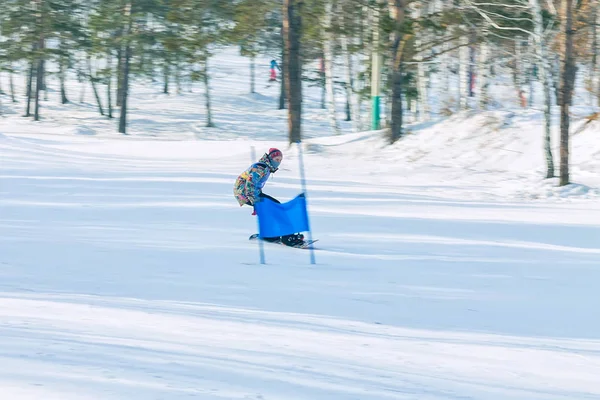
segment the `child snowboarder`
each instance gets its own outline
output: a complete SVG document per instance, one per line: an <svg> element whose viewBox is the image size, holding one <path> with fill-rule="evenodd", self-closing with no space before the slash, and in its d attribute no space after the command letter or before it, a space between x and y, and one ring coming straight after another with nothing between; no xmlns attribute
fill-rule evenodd
<svg viewBox="0 0 600 400"><path fill-rule="evenodd" d="M277 73L276 68L281 71L281 69L275 59L272 59L270 63L270 77L269 82L277 81Z"/></svg>
<svg viewBox="0 0 600 400"><path fill-rule="evenodd" d="M240 206L247 205L253 206L262 199L267 198L277 203L281 203L278 200L262 192L262 189L270 176L271 173L275 173L278 169L282 161L283 157L282 153L279 149L271 148L268 152L263 155L258 162L253 164L237 178L234 187L234 194ZM277 242L281 241L281 243L290 246L298 246L304 242L304 238L302 234L291 234L286 236L263 238L263 240L271 242Z"/></svg>

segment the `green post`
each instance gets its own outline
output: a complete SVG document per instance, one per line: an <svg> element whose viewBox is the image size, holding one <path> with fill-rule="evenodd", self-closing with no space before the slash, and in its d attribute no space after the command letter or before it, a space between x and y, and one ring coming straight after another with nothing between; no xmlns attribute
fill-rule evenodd
<svg viewBox="0 0 600 400"><path fill-rule="evenodd" d="M372 101L371 114L371 130L380 130L380 87L381 65L382 58L379 52L379 10L375 8L373 19L373 40L372 63L371 88L371 97Z"/></svg>
<svg viewBox="0 0 600 400"><path fill-rule="evenodd" d="M372 114L371 129L374 130L379 130L380 128L380 96L376 95L378 96L372 96Z"/></svg>

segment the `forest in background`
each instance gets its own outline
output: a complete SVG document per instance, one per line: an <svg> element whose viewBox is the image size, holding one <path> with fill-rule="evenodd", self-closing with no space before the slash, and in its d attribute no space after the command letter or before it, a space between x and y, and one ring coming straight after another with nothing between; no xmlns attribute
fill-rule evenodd
<svg viewBox="0 0 600 400"><path fill-rule="evenodd" d="M81 0L0 0L0 73L8 77L9 87L0 87L0 114L3 101L17 102L24 97L23 115L39 121L43 113L40 103L50 77L60 85L60 101L66 107L77 95L67 91L66 81L73 78L91 85L100 115L116 119L116 130L127 134L127 110L132 81L161 81L163 93L181 93L190 82L203 84L207 126L213 126L210 89L211 57L223 47L237 46L243 56L248 57L251 71L250 92L256 92L256 57L267 55L274 58L281 69L279 101L273 107L288 108L289 143L302 140L302 85L316 85L322 89L322 107L328 110L332 133L341 134L339 108L343 108L353 131L385 128L391 144L406 134L407 115L414 121L424 121L466 110L496 109L508 106L497 99L491 85L497 81L514 92L514 107L544 110L546 177L560 176L561 186L569 183L569 149L570 113L576 81L588 91L590 105L598 107L600 96L600 73L598 63L598 1L588 0L431 0ZM551 133L553 112L560 115L560 155L552 154ZM15 93L14 79L26 79L24 96Z"/></svg>

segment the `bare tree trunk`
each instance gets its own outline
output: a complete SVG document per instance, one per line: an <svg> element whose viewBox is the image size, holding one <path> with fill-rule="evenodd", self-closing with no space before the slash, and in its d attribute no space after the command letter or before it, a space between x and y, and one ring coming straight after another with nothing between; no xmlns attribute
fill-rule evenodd
<svg viewBox="0 0 600 400"><path fill-rule="evenodd" d="M43 87L44 59L45 40L44 31L44 19L43 0L37 0L37 10L39 11L38 18L38 22L40 30L40 35L38 41L38 48L39 54L37 70L36 83L35 99L34 118L35 121L39 121L40 117L40 92Z"/></svg>
<svg viewBox="0 0 600 400"><path fill-rule="evenodd" d="M119 123L119 128L118 130L120 133L127 134L127 119L128 105L129 79L129 73L131 53L131 47L128 42L124 51L123 70L121 93L120 103L121 105Z"/></svg>
<svg viewBox="0 0 600 400"><path fill-rule="evenodd" d="M250 93L254 94L255 92L256 94L255 87L255 60L256 58L253 54L250 58Z"/></svg>
<svg viewBox="0 0 600 400"><path fill-rule="evenodd" d="M429 120L430 114L427 86L427 81L425 71L425 66L422 61L422 37L424 34L422 30L416 33L415 45L415 49L417 53L416 60L418 62L417 67L417 77L418 97L420 114L419 114L422 120ZM417 8L417 18L427 13L422 8ZM424 3L421 7L426 7Z"/></svg>
<svg viewBox="0 0 600 400"><path fill-rule="evenodd" d="M573 43L574 32L573 25L573 0L564 0L566 9L565 36L565 49L562 75L561 94L561 102L560 106L561 112L561 130L560 153L560 187L569 184L569 136L570 120L569 111L576 72L574 48Z"/></svg>
<svg viewBox="0 0 600 400"><path fill-rule="evenodd" d="M61 104L65 104L69 102L68 98L66 94L66 88L65 83L66 79L65 74L65 67L62 61L60 62L59 69L60 90L61 94Z"/></svg>
<svg viewBox="0 0 600 400"><path fill-rule="evenodd" d="M11 67L11 71L9 74L9 81L10 89L11 101L14 103L18 102L17 101L15 96L14 77L13 79L12 65Z"/></svg>
<svg viewBox="0 0 600 400"><path fill-rule="evenodd" d="M324 62L324 56L322 56L319 63L319 71L321 90L321 107L322 109L326 109L326 99L327 91L326 84L327 84L326 80L326 76Z"/></svg>
<svg viewBox="0 0 600 400"><path fill-rule="evenodd" d="M450 42L445 42L442 47L444 53L441 56L440 68L442 72L442 92L447 94L448 97L452 97L450 93L451 93L450 77L451 67L451 62L450 53L448 50L450 47Z"/></svg>
<svg viewBox="0 0 600 400"><path fill-rule="evenodd" d="M279 108L280 110L285 109L286 103L286 70L285 66L286 62L286 47L283 33L283 29L282 27L281 44L282 48L281 57L281 71L280 78L281 80L280 85Z"/></svg>
<svg viewBox="0 0 600 400"><path fill-rule="evenodd" d="M43 57L41 54L38 62L38 66L36 80L35 98L34 115L34 120L39 122L40 116L40 93L43 82ZM40 51L43 51L45 45L43 36L42 36L39 43Z"/></svg>
<svg viewBox="0 0 600 400"><path fill-rule="evenodd" d="M204 68L203 79L205 87L206 112L207 114L207 122L206 127L215 127L215 125L212 118L211 99L210 93L209 78L208 59L207 55L204 61Z"/></svg>
<svg viewBox="0 0 600 400"><path fill-rule="evenodd" d="M459 104L460 110L466 110L468 107L469 83L469 49L468 44L469 40L468 36L462 36L460 39L462 45L459 50Z"/></svg>
<svg viewBox="0 0 600 400"><path fill-rule="evenodd" d="M355 133L359 131L358 126L357 115L355 115L356 105L354 90L353 61L352 53L348 50L348 36L344 31L340 37L342 52L345 57L346 68L346 86L345 84L347 103L347 121L352 121L352 129ZM340 15L340 23L343 32L345 28L345 17L341 3L338 3L338 15Z"/></svg>
<svg viewBox="0 0 600 400"><path fill-rule="evenodd" d="M46 62L45 59L42 63L42 88L44 92L44 101L48 101L48 87L46 83L46 75L45 70Z"/></svg>
<svg viewBox="0 0 600 400"><path fill-rule="evenodd" d="M325 6L325 13L323 22L323 26L325 33L325 37L323 42L326 86L328 100L327 105L330 123L332 129L334 134L337 135L341 134L340 126L336 116L335 90L333 68L333 53L334 39L333 34L331 31L331 23L333 11L333 7L332 0L328 0Z"/></svg>
<svg viewBox="0 0 600 400"><path fill-rule="evenodd" d="M440 70L442 75L442 93L445 93L447 99L452 99L451 90L450 80L451 62L451 52L447 50L451 49L451 44L449 41L445 41L442 46L443 53L441 56L440 66ZM454 3L446 0L435 0L435 11L442 13L448 8L452 8ZM447 33L453 34L452 29Z"/></svg>
<svg viewBox="0 0 600 400"><path fill-rule="evenodd" d="M530 0L530 4L533 12L534 26L534 33L533 37L534 41L535 49L538 59L539 70L541 81L543 88L545 129L544 132L544 151L546 162L546 178L550 178L554 177L554 164L551 141L551 105L552 101L551 92L551 70L546 49L546 44L543 35L543 18L542 9L538 0Z"/></svg>
<svg viewBox="0 0 600 400"><path fill-rule="evenodd" d="M66 93L65 80L66 82L66 63L65 56L61 54L59 57L59 78L60 84L61 100L61 104L65 104L69 102ZM62 38L59 47L64 51L64 46Z"/></svg>
<svg viewBox="0 0 600 400"><path fill-rule="evenodd" d="M404 44L406 39L403 32L407 0L390 0L390 11L393 22L394 20L391 64L390 68L391 74L392 90L391 121L390 142L394 143L403 136L403 106L402 102L403 90L403 62Z"/></svg>
<svg viewBox="0 0 600 400"><path fill-rule="evenodd" d="M476 40L476 32L471 28L469 32L468 60L468 96L472 98L476 95L474 93L475 81L475 62L476 52L475 45L473 44Z"/></svg>
<svg viewBox="0 0 600 400"><path fill-rule="evenodd" d="M79 75L78 80L81 84L81 88L79 101L80 103L84 103L85 97L85 93L87 85L87 83L85 77L86 74L82 73L84 72L78 71Z"/></svg>
<svg viewBox="0 0 600 400"><path fill-rule="evenodd" d="M598 28L597 28L600 23L600 13L598 9L599 5L595 5L593 13L592 35L593 35L592 42L592 66L593 70L592 87L592 92L596 93L596 97L597 105L600 106L600 75L598 57L598 48L599 44L598 33Z"/></svg>
<svg viewBox="0 0 600 400"><path fill-rule="evenodd" d="M524 74L525 76L524 70L523 63L524 65L522 46L522 39L518 37L515 41L515 60L514 77L514 81L516 89L517 97L517 103L520 107L524 108L528 105L525 97L525 92L523 89L524 84L523 79Z"/></svg>
<svg viewBox="0 0 600 400"><path fill-rule="evenodd" d="M170 68L168 63L165 59L165 63L163 67L163 73L164 83L163 90L163 94L169 94L169 82Z"/></svg>
<svg viewBox="0 0 600 400"><path fill-rule="evenodd" d="M182 92L181 77L181 69L180 58L178 54L176 57L176 62L175 69L176 67L175 74L175 79L176 83L177 93L179 96Z"/></svg>
<svg viewBox="0 0 600 400"><path fill-rule="evenodd" d="M116 34L119 44L117 48L117 87L116 104L119 108L122 104L123 94L124 64L125 55L123 39L124 34L125 30L129 23L127 20L123 26L119 27L117 34ZM122 0L124 11L126 14L127 6L124 0Z"/></svg>
<svg viewBox="0 0 600 400"><path fill-rule="evenodd" d="M302 68L300 48L302 21L300 16L303 0L284 0L283 17L283 30L285 45L285 56L284 65L289 106L288 113L288 117L289 143L297 143L301 142L302 102Z"/></svg>
<svg viewBox="0 0 600 400"><path fill-rule="evenodd" d="M529 81L529 87L528 94L529 92L528 103L528 107L533 107L535 100L535 95L533 86L534 76L534 67L535 63L531 56L532 55L528 55L527 60L528 60L527 65L527 77ZM528 38L528 47L534 47L533 38L531 35Z"/></svg>
<svg viewBox="0 0 600 400"><path fill-rule="evenodd" d="M370 7L363 5L362 8L363 15L367 16L363 20L361 25L360 46L362 48L366 51L362 53L358 53L359 61L358 65L362 72L364 72L362 79L358 80L357 85L356 108L354 112L354 121L357 127L357 131L362 131L364 128L364 122L362 112L363 97L359 94L367 87L367 82L366 71L362 66L367 65L372 50L367 48L367 44L373 33L372 31L374 23L374 17L373 12ZM360 75L358 70L356 76Z"/></svg>
<svg viewBox="0 0 600 400"><path fill-rule="evenodd" d="M116 99L116 103L117 107L121 106L122 97L123 77L123 64L124 52L120 45L117 51L117 84Z"/></svg>
<svg viewBox="0 0 600 400"><path fill-rule="evenodd" d="M488 71L489 70L488 63L489 45L485 40L480 44L480 48L479 57L477 66L479 81L477 95L478 93L478 100L479 108L483 110L487 109L488 101L489 103L488 88L488 80L489 76Z"/></svg>
<svg viewBox="0 0 600 400"><path fill-rule="evenodd" d="M113 118L112 95L112 54L109 48L107 52L107 81L107 100L108 118L111 119Z"/></svg>
<svg viewBox="0 0 600 400"><path fill-rule="evenodd" d="M26 117L32 116L31 115L30 111L31 105L33 86L33 80L35 67L35 62L32 60L30 65L29 76L26 93L27 97L27 102L25 116Z"/></svg>
<svg viewBox="0 0 600 400"><path fill-rule="evenodd" d="M558 105L562 102L560 100L561 92L560 88L561 82L561 62L559 53L554 55L552 62L552 69L553 85L555 97L556 104ZM564 49L560 51L564 53Z"/></svg>
<svg viewBox="0 0 600 400"><path fill-rule="evenodd" d="M104 116L104 112L100 97L96 86L96 79L93 72L92 68L91 57L89 56L87 57L88 73L89 79L93 90L94 96L96 100L100 114Z"/></svg>
<svg viewBox="0 0 600 400"><path fill-rule="evenodd" d="M129 74L131 54L131 47L130 38L126 39L125 47L122 53L124 57L122 64L123 69L122 74L122 82L120 102L121 106L118 131L123 134L127 134L127 121L128 103L129 81ZM124 12L127 23L127 29L126 34L127 38L131 34L133 21L132 14L132 4L131 0L128 1L125 6Z"/></svg>

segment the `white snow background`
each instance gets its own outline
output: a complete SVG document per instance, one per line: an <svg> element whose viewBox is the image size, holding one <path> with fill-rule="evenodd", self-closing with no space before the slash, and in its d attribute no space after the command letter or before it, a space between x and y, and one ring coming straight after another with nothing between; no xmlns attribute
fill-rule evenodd
<svg viewBox="0 0 600 400"><path fill-rule="evenodd" d="M99 117L90 93L80 105L78 82L70 82L71 105L60 106L56 90L42 104L42 122L22 118L24 102L13 104L3 95L4 118L0 118L0 400L166 399L357 400L392 399L600 399L600 128L593 123L572 138L572 185L562 188L543 177L542 113L512 109L459 115L409 127L410 135L389 147L379 131L331 136L318 88L308 88L304 104L305 161L311 222L317 242L316 265L309 264L309 251L266 245L266 265L259 264L257 243L246 240L257 228L249 207L239 208L231 192L234 179L250 164L252 146L259 155L270 147L282 148L285 160L264 191L286 202L300 192L297 148L286 145L286 110L276 111L278 86L265 87L269 59L263 60L257 94L248 94L248 61L229 48L215 56L212 82L215 128L206 128L201 85L180 95L162 95L159 83L136 82L132 90L128 137L116 133L116 122ZM574 128L581 126L586 109L574 109Z"/></svg>

